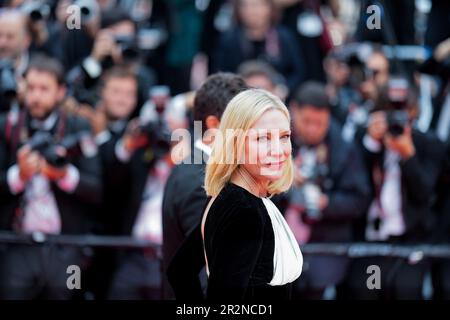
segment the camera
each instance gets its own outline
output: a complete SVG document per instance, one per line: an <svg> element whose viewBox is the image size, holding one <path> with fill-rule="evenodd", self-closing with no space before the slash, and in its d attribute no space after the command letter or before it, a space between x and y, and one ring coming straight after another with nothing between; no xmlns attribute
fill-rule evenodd
<svg viewBox="0 0 450 320"><path fill-rule="evenodd" d="M403 134L405 128L409 122L409 117L407 112L408 104L408 97L409 89L408 82L405 78L397 77L392 77L388 82L386 93L387 97L386 98L387 101L386 112L388 131L393 137L398 136Z"/></svg>
<svg viewBox="0 0 450 320"><path fill-rule="evenodd" d="M12 99L12 98L16 97L17 91L17 85L13 61L8 59L0 59L0 94L4 96L8 99Z"/></svg>
<svg viewBox="0 0 450 320"><path fill-rule="evenodd" d="M99 15L100 13L100 9L98 4L97 1L93 0L77 0L73 3L80 8L81 22L82 24L86 24L91 22L96 19Z"/></svg>
<svg viewBox="0 0 450 320"><path fill-rule="evenodd" d="M359 90L360 85L368 79L374 76L371 71L366 68L365 60L372 50L369 45L362 43L363 44L356 43L352 43L342 47L334 52L334 55L336 59L343 62L348 65L350 71L349 80L349 85L356 90Z"/></svg>
<svg viewBox="0 0 450 320"><path fill-rule="evenodd" d="M387 111L386 113L387 125L387 130L391 135L395 137L399 136L403 134L404 130L407 125L409 121L408 113L404 110L395 110L391 111Z"/></svg>
<svg viewBox="0 0 450 320"><path fill-rule="evenodd" d="M82 139L89 133L84 132L73 134L63 138L60 142L56 142L53 136L48 132L37 131L27 143L33 151L36 151L42 155L49 164L57 168L61 168L68 164L71 158L76 156L82 154ZM65 149L65 154L61 154L59 151L60 146Z"/></svg>
<svg viewBox="0 0 450 320"><path fill-rule="evenodd" d="M113 37L116 43L120 49L122 54L122 57L126 60L133 60L139 57L140 50L136 39L135 36L131 35L124 35L126 36L120 35L121 36L118 35Z"/></svg>
<svg viewBox="0 0 450 320"><path fill-rule="evenodd" d="M44 21L48 19L50 15L51 10L49 5L40 1L30 1L25 3L22 7L22 11L29 16L32 22Z"/></svg>
<svg viewBox="0 0 450 320"><path fill-rule="evenodd" d="M305 219L312 221L317 221L321 219L322 215L319 204L321 193L320 181L325 177L328 171L328 167L324 164L304 164L299 168L301 176L305 178L305 182L300 186L293 187L291 193L290 202L305 209Z"/></svg>
<svg viewBox="0 0 450 320"><path fill-rule="evenodd" d="M149 146L152 154L152 161L163 158L170 150L171 146L171 136L169 131L167 127L164 122L157 120L159 121L150 121L146 123L141 123L138 128L139 132L147 136L149 142Z"/></svg>

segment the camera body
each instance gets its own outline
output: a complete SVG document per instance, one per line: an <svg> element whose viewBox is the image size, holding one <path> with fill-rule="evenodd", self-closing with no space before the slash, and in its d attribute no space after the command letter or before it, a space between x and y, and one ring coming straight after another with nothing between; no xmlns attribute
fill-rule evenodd
<svg viewBox="0 0 450 320"><path fill-rule="evenodd" d="M41 132L37 131L31 138L27 143L33 151L36 151L42 155L49 164L55 167L60 168L66 166L69 162L70 158L82 154L82 148L81 143L84 133L73 134L63 138L61 141L56 143L54 137L48 132ZM65 148L65 154L63 155L58 152L59 147Z"/></svg>
<svg viewBox="0 0 450 320"><path fill-rule="evenodd" d="M320 197L322 193L320 183L326 176L328 172L328 165L321 163L320 164L308 165L304 164L299 168L301 176L306 180L301 186L292 187L290 202L305 209L305 219L311 221L317 221L321 219L322 215L319 203Z"/></svg>
<svg viewBox="0 0 450 320"><path fill-rule="evenodd" d="M404 110L394 110L386 112L387 125L387 129L388 133L395 137L397 137L403 134L406 126L408 125L409 121L408 113Z"/></svg>
<svg viewBox="0 0 450 320"><path fill-rule="evenodd" d="M131 36L126 36L118 35L113 37L117 45L120 49L122 54L122 57L126 60L133 60L139 57L140 51L137 41L135 36L129 35Z"/></svg>
<svg viewBox="0 0 450 320"><path fill-rule="evenodd" d="M148 139L150 149L152 153L152 163L154 162L153 160L161 159L170 151L171 147L171 136L169 131L166 125L161 121L148 121L150 122L140 124L139 129L140 133L146 135Z"/></svg>
<svg viewBox="0 0 450 320"><path fill-rule="evenodd" d="M358 91L361 84L374 75L366 68L366 64L365 60L372 50L369 45L365 44L353 43L344 46L336 51L335 55L338 60L343 62L348 65L350 73L349 78L349 85L353 88Z"/></svg>

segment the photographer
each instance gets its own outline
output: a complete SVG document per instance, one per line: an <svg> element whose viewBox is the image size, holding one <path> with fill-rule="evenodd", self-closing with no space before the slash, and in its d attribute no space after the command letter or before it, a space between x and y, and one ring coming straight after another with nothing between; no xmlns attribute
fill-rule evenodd
<svg viewBox="0 0 450 320"><path fill-rule="evenodd" d="M28 65L30 57L29 47L31 42L31 37L27 27L27 20L25 15L21 11L10 9L6 9L0 12L0 72L1 76L0 87L0 114L10 109L15 102L19 93L18 83L21 79Z"/></svg>
<svg viewBox="0 0 450 320"><path fill-rule="evenodd" d="M393 244L416 244L427 240L430 234L433 218L430 211L436 183L441 169L444 148L434 135L421 133L413 127L413 121L417 115L417 104L415 91L410 88L406 79L391 77L385 90L381 92L379 100L369 119L367 130L361 142L366 167L371 178L371 203L367 214L355 223L356 240ZM381 257L375 258L363 258L354 260L349 275L350 298L373 299L421 299L423 279L427 269L427 263L421 260ZM367 275L367 267L372 264L381 267L381 290L369 290L366 285Z"/></svg>
<svg viewBox="0 0 450 320"><path fill-rule="evenodd" d="M30 49L33 52L39 52L55 58L62 59L63 54L60 33L57 27L57 25L52 16L52 1L42 0L27 0L22 3L20 9L27 17L27 24L32 39Z"/></svg>
<svg viewBox="0 0 450 320"><path fill-rule="evenodd" d="M287 86L291 92L306 79L306 65L303 53L300 49L293 33L285 27L280 25L275 18L276 6L274 0L260 0L256 1L242 0L233 2L233 8L237 23L231 28L220 35L213 53L214 63L213 72L221 71L236 72L240 64L248 60L260 59L265 61L274 67L286 80Z"/></svg>
<svg viewBox="0 0 450 320"><path fill-rule="evenodd" d="M128 68L116 66L106 71L102 77L100 94L101 99L94 110L91 106L81 105L74 109L77 114L87 119L90 123L95 135L103 170L102 177L104 192L104 199L98 211L96 232L105 235L123 235L122 224L127 213L126 208L128 200L130 196L129 192L131 187L131 177L129 173L128 166L124 166L115 156L115 146L124 134L132 114L136 107L137 99L137 79L135 73ZM98 248L92 266L87 276L92 291L97 299L106 299L116 267L117 252L108 248Z"/></svg>
<svg viewBox="0 0 450 320"><path fill-rule="evenodd" d="M101 18L101 29L96 35L90 55L69 71L67 78L75 97L78 101L92 105L95 105L98 99L96 95L97 85L103 71L115 65L125 65L134 69L138 77L138 100L137 104L138 108L147 100L150 87L155 83L156 79L153 71L144 65L141 61L141 55L136 36L136 25L126 12L119 9L113 8L102 13ZM138 109L134 115L137 115Z"/></svg>
<svg viewBox="0 0 450 320"><path fill-rule="evenodd" d="M368 201L369 189L368 183L361 158L354 145L343 140L340 134L340 127L331 117L330 107L325 90L325 86L316 82L306 82L296 93L290 105L294 127L294 163L296 164L295 183L289 194L289 205L285 215L299 243L342 242L352 241L352 221L363 213ZM344 257L323 255L317 256L304 255L305 262L303 272L295 287L295 298L321 299L327 287L338 285L343 280L347 270L348 258Z"/></svg>
<svg viewBox="0 0 450 320"><path fill-rule="evenodd" d="M25 109L19 112L12 111L0 119L0 195L1 199L0 212L0 228L20 233L67 234L82 234L90 231L92 206L100 203L102 194L100 175L101 169L96 148L89 136L90 128L88 123L79 118L67 115L58 107L65 95L62 66L54 59L38 56L31 62L25 74ZM7 299L32 299L37 297L52 299L70 299L74 293L66 287L67 275L66 270L69 265L83 266L83 257L80 249L54 246L43 244L39 246L15 245L8 246L3 254L0 286L1 296Z"/></svg>
<svg viewBox="0 0 450 320"><path fill-rule="evenodd" d="M342 134L346 141L352 141L359 138L367 123L369 113L374 106L375 102L378 98L380 92L386 86L390 71L390 62L380 48L361 45L357 45L353 53L350 49L350 55L346 54L346 58L349 69L349 74L348 79L351 90L352 89L348 104L343 106L344 110L341 113L341 117L343 125Z"/></svg>
<svg viewBox="0 0 450 320"><path fill-rule="evenodd" d="M108 229L115 234L131 236L137 239L143 239L151 241L157 245L162 245L162 203L164 186L171 169L170 153L171 143L166 124L161 115L149 122L144 122L138 117L127 122L136 105L137 82L134 73L126 72L116 67L106 74L102 96L103 106L109 127L108 131L111 138L100 147L107 168L104 179L109 196L104 205L107 210L104 218L108 220ZM161 299L161 265L155 250L141 250L137 249L119 253L116 268L108 295L109 299Z"/></svg>

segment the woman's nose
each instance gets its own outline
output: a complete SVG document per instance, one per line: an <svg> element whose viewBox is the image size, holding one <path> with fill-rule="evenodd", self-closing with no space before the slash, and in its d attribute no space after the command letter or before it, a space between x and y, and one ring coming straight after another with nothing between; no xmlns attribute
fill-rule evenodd
<svg viewBox="0 0 450 320"><path fill-rule="evenodd" d="M284 153L283 150L282 143L279 137L276 138L271 140L270 149L270 155L274 156L278 156L283 154Z"/></svg>

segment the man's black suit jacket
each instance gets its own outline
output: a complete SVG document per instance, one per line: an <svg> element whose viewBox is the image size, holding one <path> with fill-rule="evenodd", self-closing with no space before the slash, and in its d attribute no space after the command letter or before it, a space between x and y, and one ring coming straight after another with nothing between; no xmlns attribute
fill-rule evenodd
<svg viewBox="0 0 450 320"><path fill-rule="evenodd" d="M167 181L164 193L163 208L163 265L165 272L172 258L185 240L190 232L199 224L207 198L204 188L203 189L206 165L203 159L207 159L206 155L198 149L194 149L194 154L190 159L190 163L182 163L174 167ZM166 299L173 298L173 294L164 275L164 295Z"/></svg>

